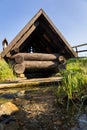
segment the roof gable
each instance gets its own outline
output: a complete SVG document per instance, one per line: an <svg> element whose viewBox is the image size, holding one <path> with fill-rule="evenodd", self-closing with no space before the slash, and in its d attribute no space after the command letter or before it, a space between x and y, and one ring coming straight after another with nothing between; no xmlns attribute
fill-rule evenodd
<svg viewBox="0 0 87 130"><path fill-rule="evenodd" d="M46 41L51 47L47 50L52 50L53 53L60 50L61 49L61 52L59 53L67 53L67 56L65 57L75 57L76 55L76 54L73 50L69 44L60 32L53 23L50 19L42 9L39 10L39 11L28 23L18 34L6 48L2 51L1 56L4 57L9 57L11 56L13 51L19 48L21 48L25 47L24 44L27 43L27 39L29 40L30 35L32 38L30 39L34 39L36 38L37 40L37 36L38 36L40 40L41 38L41 42L43 41L44 41L44 44L45 44ZM46 46L44 45L42 45L42 42L41 45L42 46ZM38 40L34 41L36 42ZM50 53L50 52L50 51L47 52ZM36 46L35 44L33 45ZM48 48L47 46L46 48ZM38 35L37 34L38 32ZM32 35L33 34L35 35ZM40 36L41 34L41 37ZM45 47L44 48L45 50ZM58 47L58 50L57 49Z"/></svg>

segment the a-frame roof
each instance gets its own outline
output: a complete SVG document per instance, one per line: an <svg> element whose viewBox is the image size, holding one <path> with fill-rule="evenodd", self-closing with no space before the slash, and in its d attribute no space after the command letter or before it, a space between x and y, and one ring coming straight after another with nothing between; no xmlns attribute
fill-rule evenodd
<svg viewBox="0 0 87 130"><path fill-rule="evenodd" d="M42 9L39 10L39 11L28 23L18 34L4 50L2 51L1 56L4 57L10 57L16 49L21 48L18 50L22 51L28 47L28 42L32 40L37 39L33 42L36 42L36 43L34 43L34 47L40 46L40 51L41 49L44 50L42 49L46 50L43 52L50 53L58 53L58 51L61 55L65 55L66 58L74 57L78 56L77 55L74 51L70 45L66 40L64 37L56 27L50 19ZM45 43L47 43L48 46L45 47ZM39 40L39 44L37 44L38 39ZM44 45L42 45L43 43ZM40 38L37 38L38 37ZM36 44L38 45L35 45Z"/></svg>

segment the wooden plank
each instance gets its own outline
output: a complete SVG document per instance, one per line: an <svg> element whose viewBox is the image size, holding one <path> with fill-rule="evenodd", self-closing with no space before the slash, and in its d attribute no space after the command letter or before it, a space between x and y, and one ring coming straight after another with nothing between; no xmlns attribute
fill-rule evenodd
<svg viewBox="0 0 87 130"><path fill-rule="evenodd" d="M0 84L0 90L2 90L3 89L4 90L5 89L6 90L6 89L12 89L13 88L15 89L15 88L25 88L27 86L28 89L29 89L29 86L31 88L31 87L37 86L41 84L41 85L44 84L45 85L46 83L52 83L53 82L54 83L54 82L57 82L57 83L60 82L63 79L63 77L49 77L49 78L33 78L33 79L29 79L30 80L16 79L16 81L12 81L11 82L10 81L6 83L2 83L2 84ZM51 84L52 85L52 84ZM45 86L46 87L46 86Z"/></svg>
<svg viewBox="0 0 87 130"><path fill-rule="evenodd" d="M81 44L71 47L74 48L85 46L87 45L87 43L83 43L85 44Z"/></svg>
<svg viewBox="0 0 87 130"><path fill-rule="evenodd" d="M72 48L65 38L62 34L54 24L46 14L43 10L43 14L45 18L46 18L49 23L49 25L53 31L55 31L57 35L59 35L60 38L66 46L69 51L70 53L71 51L71 55L73 55L75 57L77 57L77 54Z"/></svg>
<svg viewBox="0 0 87 130"><path fill-rule="evenodd" d="M81 50L77 51L77 53L83 52L87 52L87 50Z"/></svg>
<svg viewBox="0 0 87 130"><path fill-rule="evenodd" d="M16 44L12 49L13 50L15 50L15 48L19 48L19 47L27 38L28 37L30 36L32 32L36 29L36 26L34 24L28 31ZM11 53L7 54L7 58L8 57L12 56L9 54Z"/></svg>
<svg viewBox="0 0 87 130"><path fill-rule="evenodd" d="M48 27L50 26L47 26L41 22L40 21L41 27L45 30L45 34L44 32L43 36L47 41L46 35L48 35L50 40L49 41L51 47L56 50L58 48L56 47L60 48L59 50L61 50L62 47L62 44L58 44L59 42L59 36L57 37L53 31ZM56 46L54 46L55 43ZM54 44L53 45L53 43L54 43ZM60 47L60 46L61 46L61 47Z"/></svg>
<svg viewBox="0 0 87 130"><path fill-rule="evenodd" d="M26 34L25 32L25 34L17 43L13 48L12 50L16 48L20 48L19 47L27 38L28 37L29 37L36 28L35 24L34 26L33 24L32 26L27 32Z"/></svg>
<svg viewBox="0 0 87 130"><path fill-rule="evenodd" d="M20 38L21 40L21 38L28 29L29 31L29 28L33 25L31 24L35 24L34 23L42 13L44 11L41 9L28 23L27 25L26 23L26 25L18 34L12 41L13 42L9 42L11 43L3 50L5 51L2 51L1 55L3 58L6 54L7 56L7 54L15 45Z"/></svg>
<svg viewBox="0 0 87 130"><path fill-rule="evenodd" d="M11 51L14 47L15 49L16 44L17 44L18 48L20 44L21 46L22 42L26 39L24 38L25 39L21 38L25 36L23 35L31 28L32 24L34 24L37 19L42 15L44 16L44 19L48 21L48 25L60 38L63 42L65 46L66 46L68 51L70 55L74 57L78 55L74 52L74 51L70 46L69 44L60 32L52 22L43 10L41 9L32 19L22 30L13 40L9 45L1 54L2 58L3 57L7 55L7 52L8 54L10 50ZM18 42L19 44L18 46Z"/></svg>

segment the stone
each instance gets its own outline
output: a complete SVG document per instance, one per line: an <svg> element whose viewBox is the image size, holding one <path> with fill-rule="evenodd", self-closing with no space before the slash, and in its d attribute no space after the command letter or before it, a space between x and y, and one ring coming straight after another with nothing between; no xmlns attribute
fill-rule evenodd
<svg viewBox="0 0 87 130"><path fill-rule="evenodd" d="M17 106L11 102L6 102L8 103L5 103L1 105L0 106L0 116L5 114L9 115L19 110Z"/></svg>

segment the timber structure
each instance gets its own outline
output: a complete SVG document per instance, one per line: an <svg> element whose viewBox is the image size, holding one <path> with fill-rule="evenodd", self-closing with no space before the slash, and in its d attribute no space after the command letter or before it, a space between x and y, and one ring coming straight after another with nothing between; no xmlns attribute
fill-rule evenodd
<svg viewBox="0 0 87 130"><path fill-rule="evenodd" d="M45 73L45 75L48 75L54 72L56 72L60 69L65 67L65 60L73 57L77 57L77 55L74 51L70 45L64 37L56 27L50 19L42 9L39 10L39 11L28 23L18 34L4 50L2 51L1 56L3 58L8 62L10 62L13 68L14 72L18 74L22 74L22 73L26 75L26 74L28 75L34 73ZM4 41L6 41L5 39Z"/></svg>
<svg viewBox="0 0 87 130"><path fill-rule="evenodd" d="M74 48L77 54L81 53L84 52L82 53L87 52L87 43L83 43L85 44L81 44L71 47ZM82 49L83 46L85 49ZM79 49L80 47L80 51Z"/></svg>

